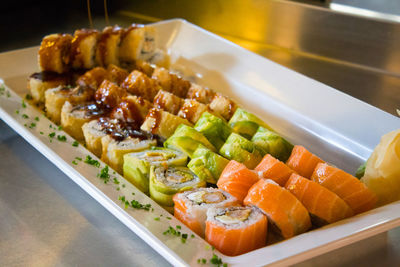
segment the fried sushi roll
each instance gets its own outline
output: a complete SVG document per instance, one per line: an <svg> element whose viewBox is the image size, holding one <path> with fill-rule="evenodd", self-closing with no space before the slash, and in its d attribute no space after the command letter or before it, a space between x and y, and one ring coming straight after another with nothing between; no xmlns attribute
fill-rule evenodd
<svg viewBox="0 0 400 267"><path fill-rule="evenodd" d="M195 175L189 169L185 167L175 167L155 166L151 166L150 171L150 180L149 189L151 198L172 213L174 204L173 199L174 194L185 191L206 186L206 182Z"/></svg>
<svg viewBox="0 0 400 267"><path fill-rule="evenodd" d="M117 85L121 85L122 83L126 78L129 74L126 70L117 66L113 64L109 64L107 68L107 79L112 82L116 83Z"/></svg>
<svg viewBox="0 0 400 267"><path fill-rule="evenodd" d="M55 123L59 124L61 120L61 111L63 106L66 101L68 101L73 104L77 104L86 102L92 100L94 95L94 91L89 88L85 88L78 86L74 88L70 87L58 86L60 87L49 89L45 92L45 103L46 113L49 118Z"/></svg>
<svg viewBox="0 0 400 267"><path fill-rule="evenodd" d="M222 190L213 188L200 188L175 194L173 198L174 204L174 216L198 235L204 238L205 234L205 227L207 216L207 212L209 208L218 208L235 206L239 205L237 199L228 193Z"/></svg>
<svg viewBox="0 0 400 267"><path fill-rule="evenodd" d="M207 213L205 237L207 242L208 242L223 254L230 256L235 256L260 248L266 245L268 224L266 216L262 214L259 210L253 207L244 207L234 206L236 207L214 208L210 208Z"/></svg>
<svg viewBox="0 0 400 267"><path fill-rule="evenodd" d="M278 159L284 162L288 159L293 149L293 145L285 139L276 133L265 128L261 126L259 126L256 132L253 136L251 140L259 150L260 150L265 154L269 154Z"/></svg>
<svg viewBox="0 0 400 267"><path fill-rule="evenodd" d="M191 85L189 81L183 79L174 74L170 73L167 69L160 67L156 67L152 75L152 77L164 90L172 93L177 96L182 98L186 97L188 91Z"/></svg>
<svg viewBox="0 0 400 267"><path fill-rule="evenodd" d="M157 82L150 78L146 75L140 71L134 70L128 75L126 79L122 82L121 87L127 90L129 93L140 96L144 98L149 101L153 102L154 97L156 96L158 92L161 88L157 83Z"/></svg>
<svg viewBox="0 0 400 267"><path fill-rule="evenodd" d="M229 121L234 113L236 111L237 107L236 103L227 97L222 95L222 94L217 93L213 98L210 104L210 108L217 114L224 118L227 121Z"/></svg>
<svg viewBox="0 0 400 267"><path fill-rule="evenodd" d="M182 152L170 149L158 147L153 147L153 148L140 152L124 154L123 173L124 177L133 184L139 189L143 192L147 194L149 193L149 188L150 166L185 166L187 162L187 156L184 154Z"/></svg>
<svg viewBox="0 0 400 267"><path fill-rule="evenodd" d="M145 74L149 77L151 77L154 71L154 66L150 63L146 61L140 60L136 60L134 64L134 69L139 71Z"/></svg>
<svg viewBox="0 0 400 267"><path fill-rule="evenodd" d="M95 94L95 97L96 103L100 106L104 107L106 109L111 109L117 106L126 95L127 97L127 92L116 84L108 80L104 80L100 85Z"/></svg>
<svg viewBox="0 0 400 267"><path fill-rule="evenodd" d="M68 85L72 83L70 74L60 74L53 72L49 72L45 71L43 72L35 73L30 76L28 80L28 89L30 90L33 100L38 103L44 103L45 99L45 92L47 89L54 88L60 86L64 86Z"/></svg>
<svg viewBox="0 0 400 267"><path fill-rule="evenodd" d="M205 104L210 104L215 95L215 92L212 90L208 88L206 88L194 83L191 83L191 87L190 87L186 96L186 98L193 99L199 102Z"/></svg>
<svg viewBox="0 0 400 267"><path fill-rule="evenodd" d="M123 30L117 26L113 27L109 26L104 28L98 40L96 51L96 63L100 66L105 67L111 64L119 65L119 48L121 40L121 35Z"/></svg>
<svg viewBox="0 0 400 267"><path fill-rule="evenodd" d="M205 135L210 142L219 150L223 145L231 133L232 131L228 124L222 119L208 112L204 112L201 116L197 121L194 127L195 129Z"/></svg>
<svg viewBox="0 0 400 267"><path fill-rule="evenodd" d="M182 118L165 111L156 108L152 108L148 113L145 120L142 125L140 129L146 132L157 135L165 139L169 138L175 131L179 125L184 124L190 126L192 126L190 122Z"/></svg>
<svg viewBox="0 0 400 267"><path fill-rule="evenodd" d="M186 119L192 123L195 124L204 112L208 111L210 112L211 110L208 105L203 104L193 99L185 99L183 104L181 108L178 113L178 117L179 116L185 119Z"/></svg>
<svg viewBox="0 0 400 267"><path fill-rule="evenodd" d="M271 129L266 123L259 118L253 114L241 108L237 108L235 112L231 118L228 123L233 130L233 132L235 132L247 138L247 139L251 139L256 132L260 125L261 126L265 128L270 129Z"/></svg>
<svg viewBox="0 0 400 267"><path fill-rule="evenodd" d="M127 29L123 31L119 53L121 61L128 62L133 62L136 60L143 60L147 61L153 56L156 49L156 30L154 27L150 26L143 27L143 25L139 25L133 24Z"/></svg>
<svg viewBox="0 0 400 267"><path fill-rule="evenodd" d="M63 73L69 71L70 57L70 52L71 46L72 36L68 34L50 34L52 35L45 36L42 41L38 54L39 67L41 71L49 71L59 73Z"/></svg>
<svg viewBox="0 0 400 267"><path fill-rule="evenodd" d="M292 194L290 192L273 181L268 179L261 179L251 187L244 201L244 205L254 205L263 211L266 215L272 227L271 228L281 236L286 239L305 232L311 227L311 223L308 211L298 199Z"/></svg>
<svg viewBox="0 0 400 267"><path fill-rule="evenodd" d="M181 98L169 92L162 90L160 90L155 97L153 102L153 106L156 108L164 110L172 114L176 115L182 106L184 102L185 101Z"/></svg>
<svg viewBox="0 0 400 267"><path fill-rule="evenodd" d="M75 31L74 36L72 40L70 54L71 67L75 69L89 69L94 68L96 63L95 61L97 41L99 36L99 31L92 29L81 29Z"/></svg>
<svg viewBox="0 0 400 267"><path fill-rule="evenodd" d="M123 172L123 156L128 153L134 152L138 152L149 148L156 145L156 140L145 139L137 138L127 137L121 141L114 139L111 135L107 135L101 138L102 146L102 154L101 159L107 164L119 173L122 174Z"/></svg>
<svg viewBox="0 0 400 267"><path fill-rule="evenodd" d="M89 150L90 151L98 157L100 158L102 154L102 145L101 141L102 137L106 136L107 134L104 128L105 128L102 120L100 119L96 119L89 122L83 124L82 129L83 134L86 146Z"/></svg>
<svg viewBox="0 0 400 267"><path fill-rule="evenodd" d="M107 70L101 67L96 67L86 72L81 76L77 79L76 84L83 87L89 87L93 89L93 90L97 90L101 83L108 77L108 73Z"/></svg>

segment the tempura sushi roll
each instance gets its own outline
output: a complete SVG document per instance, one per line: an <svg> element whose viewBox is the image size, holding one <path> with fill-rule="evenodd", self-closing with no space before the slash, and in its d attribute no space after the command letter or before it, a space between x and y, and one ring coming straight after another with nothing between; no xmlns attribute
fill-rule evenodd
<svg viewBox="0 0 400 267"><path fill-rule="evenodd" d="M93 90L97 90L100 85L103 81L105 79L109 76L107 70L101 67L96 67L86 72L81 76L77 79L76 84L83 87L89 87L93 89Z"/></svg>
<svg viewBox="0 0 400 267"><path fill-rule="evenodd" d="M290 192L273 181L269 179L261 179L251 187L244 201L244 205L253 205L262 210L267 217L269 222L273 225L272 229L274 230L285 239L289 238L307 231L311 227L311 223L308 211L298 199L292 194Z"/></svg>
<svg viewBox="0 0 400 267"><path fill-rule="evenodd" d="M126 79L122 82L121 87L125 89L130 93L135 95L140 96L151 102L153 102L154 97L156 96L158 92L161 88L157 83L157 82L148 77L147 75L139 71L135 70L128 75Z"/></svg>
<svg viewBox="0 0 400 267"><path fill-rule="evenodd" d="M164 143L165 148L171 148L176 149L181 151L187 155L192 158L194 152L200 144L213 151L216 151L215 147L208 141L206 137L191 127L184 124L180 124L176 129L173 135L168 138Z"/></svg>
<svg viewBox="0 0 400 267"><path fill-rule="evenodd" d="M88 149L90 151L98 157L100 158L102 154L102 145L101 141L102 137L106 136L107 135L105 131L104 132L104 127L102 119L96 119L84 124L83 123L82 130L84 137L86 146Z"/></svg>
<svg viewBox="0 0 400 267"><path fill-rule="evenodd" d="M242 163L251 169L254 169L257 165L262 159L262 154L253 143L240 135L233 132L228 138L223 146L220 148L219 153L223 156L229 159L238 161Z"/></svg>
<svg viewBox="0 0 400 267"><path fill-rule="evenodd" d="M145 120L142 125L140 129L146 132L150 133L155 134L165 139L169 138L175 131L177 127L181 124L185 124L186 125L191 126L191 123L185 119L182 118L165 111L156 108L152 108L148 113Z"/></svg>
<svg viewBox="0 0 400 267"><path fill-rule="evenodd" d="M205 135L210 142L215 146L215 148L219 150L228 138L232 131L226 122L222 119L208 112L204 112L201 116L197 121L194 127L195 129Z"/></svg>
<svg viewBox="0 0 400 267"><path fill-rule="evenodd" d="M110 64L119 65L119 45L120 47L122 29L117 26L113 27L109 26L104 28L99 38L97 43L96 54L96 63L100 66L105 67Z"/></svg>
<svg viewBox="0 0 400 267"><path fill-rule="evenodd" d="M185 191L206 186L206 182L191 172L188 168L184 167L175 167L155 166L151 166L150 171L150 182L149 189L151 198L169 211L173 212L173 204L174 206L173 198L174 194Z"/></svg>
<svg viewBox="0 0 400 267"><path fill-rule="evenodd" d="M211 102L212 100L215 95L215 92L212 90L208 88L206 88L194 83L191 83L191 86L188 91L186 98L193 99L201 103L206 104L212 103Z"/></svg>
<svg viewBox="0 0 400 267"><path fill-rule="evenodd" d="M129 153L124 155L123 172L124 177L133 184L139 189L143 192L147 194L149 193L149 186L150 166L186 166L187 160L187 156L184 154L182 152L170 149L158 147L154 147L147 150L141 152Z"/></svg>
<svg viewBox="0 0 400 267"><path fill-rule="evenodd" d="M292 144L276 133L265 128L260 126L257 130L253 136L251 140L264 154L270 154L281 161L285 162L289 157L293 148Z"/></svg>
<svg viewBox="0 0 400 267"><path fill-rule="evenodd" d="M296 173L284 163L270 155L271 154L266 154L264 157L254 170L262 177L266 179L270 179L277 183L281 186L285 186L285 185L291 174Z"/></svg>
<svg viewBox="0 0 400 267"><path fill-rule="evenodd" d="M198 176L203 179L210 183L216 184L222 172L226 166L230 161L217 154L213 152L207 148L202 145L199 145L192 155L192 158L188 164L188 168Z"/></svg>
<svg viewBox="0 0 400 267"><path fill-rule="evenodd" d="M99 32L93 29L81 29L75 31L74 35L72 40L70 53L71 67L75 69L90 69L94 67L96 63L95 60L96 49Z"/></svg>
<svg viewBox="0 0 400 267"><path fill-rule="evenodd" d="M152 78L157 81L157 82L164 90L172 93L182 98L186 97L188 91L191 85L189 81L183 79L174 74L170 73L167 69L157 67L154 71L152 75Z"/></svg>
<svg viewBox="0 0 400 267"><path fill-rule="evenodd" d="M176 115L182 106L184 102L185 101L181 98L169 92L163 90L159 90L153 101L153 106L156 108L164 110L172 114Z"/></svg>
<svg viewBox="0 0 400 267"><path fill-rule="evenodd" d="M217 187L229 193L234 196L242 203L252 185L259 181L259 178L257 174L251 170L248 169L245 165L235 161L231 160L225 167L221 174L217 183Z"/></svg>
<svg viewBox="0 0 400 267"><path fill-rule="evenodd" d="M70 75L66 74L59 74L54 72L50 72L44 71L46 72L41 72L32 74L28 79L28 89L30 90L32 97L34 101L40 103L44 103L45 99L45 91L48 89L57 87L61 85L65 86L71 84L72 82L70 78Z"/></svg>
<svg viewBox="0 0 400 267"><path fill-rule="evenodd" d="M93 103L89 103L81 105L81 104L72 105L69 101L66 101L63 106L61 112L61 125L64 131L65 131L74 138L79 141L84 141L84 136L82 128L83 124L89 122L95 118L103 115L104 111L97 106Z"/></svg>
<svg viewBox="0 0 400 267"><path fill-rule="evenodd" d="M151 77L154 71L154 65L146 61L140 60L136 60L134 63L134 69L139 71L145 74L149 77Z"/></svg>
<svg viewBox="0 0 400 267"><path fill-rule="evenodd" d="M129 136L121 141L115 139L109 135L105 135L107 136L102 137L102 154L101 159L107 164L119 173L122 174L123 172L123 156L128 153L134 152L138 152L149 148L156 145L156 140L152 140L148 139L141 140L140 138L133 138Z"/></svg>
<svg viewBox="0 0 400 267"><path fill-rule="evenodd" d="M268 224L266 216L262 214L259 210L253 207L244 207L234 206L236 207L214 208L210 208L207 213L206 230L205 237L207 242L209 243L222 253L229 256L235 256L260 248L266 245Z"/></svg>
<svg viewBox="0 0 400 267"><path fill-rule="evenodd" d="M289 158L286 163L287 165L297 173L304 177L309 178L310 178L314 170L318 163L324 163L324 161L315 155L310 152L305 148L302 146L296 145L292 150L291 154Z"/></svg>
<svg viewBox="0 0 400 267"><path fill-rule="evenodd" d="M211 111L208 105L203 104L193 99L185 99L183 104L181 108L178 113L178 117L179 116L186 119L192 123L195 124L204 112L209 111Z"/></svg>
<svg viewBox="0 0 400 267"><path fill-rule="evenodd" d="M70 57L70 50L71 46L72 36L68 34L50 34L52 35L45 36L42 41L38 54L39 67L41 71L49 71L59 73L63 73L69 71Z"/></svg>
<svg viewBox="0 0 400 267"><path fill-rule="evenodd" d="M68 101L75 104L82 103L92 100L93 98L94 91L88 88L83 88L79 86L74 88L70 87L60 86L56 88L48 89L45 93L45 103L46 113L49 118L55 123L59 124L61 120L61 111L63 106L66 101Z"/></svg>
<svg viewBox="0 0 400 267"><path fill-rule="evenodd" d="M239 205L237 199L228 193L222 190L213 188L200 188L175 194L173 198L174 204L174 216L202 238L205 234L205 227L207 216L207 212L209 208L217 208L235 206Z"/></svg>
<svg viewBox="0 0 400 267"><path fill-rule="evenodd" d="M260 125L261 126L265 128L270 129L270 127L263 121L259 118L253 114L241 108L237 108L235 112L229 121L229 124L233 131L247 138L247 139L251 139L256 132Z"/></svg>
<svg viewBox="0 0 400 267"><path fill-rule="evenodd" d="M228 122L236 110L238 108L237 107L236 103L227 97L221 94L217 93L213 98L210 104L210 108L217 114L218 114L222 117Z"/></svg>
<svg viewBox="0 0 400 267"><path fill-rule="evenodd" d="M316 167L311 177L313 181L318 183L336 194L346 202L354 212L356 214L367 211L375 207L377 201L377 197L375 193L370 190L367 186L355 177L339 169L329 165L325 163L319 163Z"/></svg>
<svg viewBox="0 0 400 267"><path fill-rule="evenodd" d="M139 25L133 24L129 28L124 30L122 37L119 54L121 61L128 62L133 62L136 60L149 60L154 54L156 47L156 30L154 27L150 26L143 27L143 25Z"/></svg>
<svg viewBox="0 0 400 267"><path fill-rule="evenodd" d="M111 109L117 106L126 95L127 97L127 92L116 84L108 80L104 80L96 91L95 95L95 99L98 105L103 107L106 109Z"/></svg>
<svg viewBox="0 0 400 267"><path fill-rule="evenodd" d="M140 97L136 96L129 95L121 99L121 100L111 113L110 117L118 120L121 122L128 123L129 125L138 129L145 119L148 113L152 106L150 102Z"/></svg>
<svg viewBox="0 0 400 267"><path fill-rule="evenodd" d="M313 224L319 226L335 222L353 215L353 211L344 200L343 200L336 194L317 183L303 177L297 174L292 174L284 187L291 192L304 206L310 213Z"/></svg>

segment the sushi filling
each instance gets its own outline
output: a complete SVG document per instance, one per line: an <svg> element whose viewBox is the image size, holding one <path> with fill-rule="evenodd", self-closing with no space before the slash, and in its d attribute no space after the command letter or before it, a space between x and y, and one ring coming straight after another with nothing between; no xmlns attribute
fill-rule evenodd
<svg viewBox="0 0 400 267"><path fill-rule="evenodd" d="M222 214L215 216L215 219L222 223L227 224L235 224L240 223L246 221L249 217L251 213L251 209L237 209L235 210L228 210L224 211L224 214Z"/></svg>
<svg viewBox="0 0 400 267"><path fill-rule="evenodd" d="M190 186L198 183L199 182L199 178L193 174L193 173L188 170L184 169L180 169L172 167L164 168L160 167L155 169L156 179L166 186L170 188L174 188L176 189L181 188L186 186Z"/></svg>
<svg viewBox="0 0 400 267"><path fill-rule="evenodd" d="M152 151L148 151L150 152L146 152L142 157L141 155L140 159L143 159L149 162L160 162L167 161L176 157L177 156L173 153L165 152Z"/></svg>
<svg viewBox="0 0 400 267"><path fill-rule="evenodd" d="M190 200L200 205L204 203L209 204L219 203L225 200L226 200L226 198L222 193L217 191L217 192L198 191L193 193L192 193L187 196Z"/></svg>

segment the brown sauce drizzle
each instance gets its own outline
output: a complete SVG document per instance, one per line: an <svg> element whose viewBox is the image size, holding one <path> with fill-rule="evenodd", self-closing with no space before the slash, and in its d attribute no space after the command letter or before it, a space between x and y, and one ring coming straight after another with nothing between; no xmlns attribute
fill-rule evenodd
<svg viewBox="0 0 400 267"><path fill-rule="evenodd" d="M106 66L105 58L106 58L108 54L107 47L107 40L113 35L120 35L122 31L122 30L120 27L116 26L113 27L109 26L110 27L106 27L100 35L98 42L98 47L100 64L104 66L105 64Z"/></svg>
<svg viewBox="0 0 400 267"><path fill-rule="evenodd" d="M181 117L188 120L188 121L192 121L196 113L198 107L198 103L196 101L192 100L187 100L181 109Z"/></svg>
<svg viewBox="0 0 400 267"><path fill-rule="evenodd" d="M98 34L98 31L93 29L83 29L75 31L74 36L71 43L70 59L70 63L71 61L73 63L76 58L81 52L80 47L79 47L81 42L86 38L91 35L96 34ZM80 62L80 65L84 64L82 63L84 62Z"/></svg>
<svg viewBox="0 0 400 267"><path fill-rule="evenodd" d="M101 116L104 116L107 112L108 111L104 109L100 107L100 106L93 102L92 102L82 105L78 105L74 106L71 112L81 110L85 111L85 116L93 119L98 118Z"/></svg>
<svg viewBox="0 0 400 267"><path fill-rule="evenodd" d="M162 112L161 110L156 108L152 108L149 112L146 118L148 117L153 119L153 122L150 128L150 132L153 134L155 134L160 124L162 116L161 112Z"/></svg>

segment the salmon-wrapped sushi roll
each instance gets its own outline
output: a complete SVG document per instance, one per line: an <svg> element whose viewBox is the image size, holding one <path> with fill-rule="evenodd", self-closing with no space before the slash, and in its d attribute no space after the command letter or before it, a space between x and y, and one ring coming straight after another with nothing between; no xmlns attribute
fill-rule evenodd
<svg viewBox="0 0 400 267"><path fill-rule="evenodd" d="M70 56L71 64L72 68L77 69L90 69L94 67L96 63L95 61L95 57L97 42L99 34L98 30L90 29L81 29L75 31L73 39L72 39Z"/></svg>
<svg viewBox="0 0 400 267"><path fill-rule="evenodd" d="M273 181L268 179L262 179L252 186L244 200L244 205L253 205L258 207L266 214L269 221L275 226L274 230L280 235L286 239L302 233L306 231L311 227L311 223L308 211L296 197L287 190L283 188Z"/></svg>
<svg viewBox="0 0 400 267"><path fill-rule="evenodd" d="M119 65L119 45L120 47L122 29L117 26L113 27L109 26L104 28L98 40L96 52L96 61L98 65L103 66L107 66L111 64Z"/></svg>
<svg viewBox="0 0 400 267"><path fill-rule="evenodd" d="M155 108L162 109L172 114L176 115L180 109L184 101L183 99L169 92L160 89L154 99L153 104Z"/></svg>
<svg viewBox="0 0 400 267"><path fill-rule="evenodd" d="M164 90L172 93L182 98L186 97L188 91L191 85L189 81L183 79L174 74L170 73L167 69L163 68L155 68L155 69L152 75L152 78L157 81L157 82Z"/></svg>
<svg viewBox="0 0 400 267"><path fill-rule="evenodd" d="M293 173L286 183L285 188L295 195L306 208L310 212L313 223L319 226L335 222L353 215L353 210L349 207L347 203L334 193L317 183Z"/></svg>
<svg viewBox="0 0 400 267"><path fill-rule="evenodd" d="M67 72L69 70L70 58L70 52L71 46L72 36L68 34L50 34L52 35L45 36L42 41L38 54L39 67L41 71L49 71L59 73Z"/></svg>
<svg viewBox="0 0 400 267"><path fill-rule="evenodd" d="M296 145L294 147L290 156L286 163L287 165L297 173L304 177L309 178L310 178L314 170L318 163L323 163L324 161L319 158L315 155L310 152L302 146Z"/></svg>
<svg viewBox="0 0 400 267"><path fill-rule="evenodd" d="M320 184L336 194L341 198L351 207L355 214L370 210L370 209L374 208L377 200L376 194L369 190L367 186L359 180L353 176L339 169L329 165L325 163L319 163L315 169L312 175L312 180Z"/></svg>
<svg viewBox="0 0 400 267"><path fill-rule="evenodd" d="M286 165L286 164L275 158L269 154L266 154L262 160L257 166L254 170L261 176L266 179L270 179L274 181L280 185L280 186L284 186L291 175L291 174L295 172Z"/></svg>
<svg viewBox="0 0 400 267"><path fill-rule="evenodd" d="M245 165L233 160L231 160L226 166L223 171L217 183L218 188L226 191L237 198L241 202L243 201L252 185L259 181L259 178L257 174L251 170L248 169Z"/></svg>
<svg viewBox="0 0 400 267"><path fill-rule="evenodd" d="M121 61L128 62L133 62L136 60L149 60L153 55L155 51L156 47L156 37L155 39L156 32L155 28L150 26L143 27L143 25L139 25L133 24L127 29L123 31L120 48L119 52Z"/></svg>
<svg viewBox="0 0 400 267"><path fill-rule="evenodd" d="M229 256L235 256L260 248L266 245L268 223L265 215L255 207L244 207L234 206L236 207L214 208L210 208L207 213L206 230L206 241L212 245L222 253Z"/></svg>
<svg viewBox="0 0 400 267"><path fill-rule="evenodd" d="M207 210L212 207L226 207L238 205L238 200L228 193L222 190L213 188L200 188L173 195L174 205L174 216L199 235L199 236L204 237L205 233L205 224L207 217Z"/></svg>

